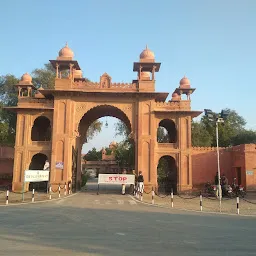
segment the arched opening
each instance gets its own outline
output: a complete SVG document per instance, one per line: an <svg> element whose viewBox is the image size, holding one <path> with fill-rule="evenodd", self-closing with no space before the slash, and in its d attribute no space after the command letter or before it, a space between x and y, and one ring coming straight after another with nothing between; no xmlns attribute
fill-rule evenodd
<svg viewBox="0 0 256 256"><path fill-rule="evenodd" d="M159 191L161 192L170 193L173 188L173 193L177 193L177 167L175 159L173 157L166 155L167 156L162 156L159 160L157 168L158 186Z"/></svg>
<svg viewBox="0 0 256 256"><path fill-rule="evenodd" d="M159 126L157 130L157 142L160 143L176 143L177 141L177 130L174 121L169 119L164 119L159 122Z"/></svg>
<svg viewBox="0 0 256 256"><path fill-rule="evenodd" d="M135 150L133 136L131 132L131 124L129 119L121 109L110 105L100 105L90 110L82 117L78 126L78 136L76 147L77 152L77 165L73 165L72 176L72 184L80 182L74 182L79 180L80 171L83 179L84 172L85 173L89 174L90 171L94 178L96 177L101 173L121 173L125 170L132 173L135 165ZM101 131L96 133L91 136L93 131L92 127L98 124L96 123L101 123ZM72 158L76 158L76 154L74 153ZM81 155L81 160L78 159ZM81 171L78 170L81 166ZM79 188L77 186L74 190ZM95 170L92 173L91 170Z"/></svg>
<svg viewBox="0 0 256 256"><path fill-rule="evenodd" d="M29 166L29 170L43 170L44 168L45 163L48 158L45 154L39 153L37 153L32 157L31 162ZM47 181L43 182L30 182L29 187L30 192L33 188L37 191L47 191Z"/></svg>
<svg viewBox="0 0 256 256"><path fill-rule="evenodd" d="M51 126L50 121L47 117L43 116L39 116L41 117L36 118L33 125L31 133L31 140L34 141L50 141L51 139Z"/></svg>

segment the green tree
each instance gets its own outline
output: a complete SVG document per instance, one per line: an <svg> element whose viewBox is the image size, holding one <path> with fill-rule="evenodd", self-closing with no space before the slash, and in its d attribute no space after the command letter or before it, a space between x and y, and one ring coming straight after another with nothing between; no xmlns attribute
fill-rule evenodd
<svg viewBox="0 0 256 256"><path fill-rule="evenodd" d="M15 141L16 123L16 113L11 112L4 109L2 108L4 107L17 105L17 90L16 85L19 80L14 76L9 74L4 76L0 76L0 121L1 124L0 129L1 129L0 144L8 145L13 146Z"/></svg>
<svg viewBox="0 0 256 256"><path fill-rule="evenodd" d="M135 164L134 149L134 144L127 141L123 141L119 143L118 143L116 148L115 149L115 159L118 164L120 168L127 168L134 169Z"/></svg>
<svg viewBox="0 0 256 256"><path fill-rule="evenodd" d="M192 121L192 146L199 147L208 147L212 145L212 141L213 139L211 135L205 127L202 122L196 122Z"/></svg>
<svg viewBox="0 0 256 256"><path fill-rule="evenodd" d="M89 161L98 161L102 160L102 153L101 149L100 151L97 151L95 147L94 148L93 147L91 151L90 149L84 157L84 160Z"/></svg>
<svg viewBox="0 0 256 256"><path fill-rule="evenodd" d="M246 123L244 118L235 111L230 109L224 109L228 114L227 118L226 118L224 123L218 123L219 139L219 146L224 147L235 145L236 143L234 139L240 134L244 131L246 131L245 126ZM193 146L216 146L216 122L217 114L214 115L213 121L204 116L201 118L200 122L195 123L194 121L192 124L192 142ZM247 143L249 138L245 141L242 140L240 135L240 142Z"/></svg>
<svg viewBox="0 0 256 256"><path fill-rule="evenodd" d="M98 119L94 121L89 127L87 131L86 137L87 135L87 140L91 140L94 136L101 132L102 128L102 124L103 126L102 121L101 123Z"/></svg>
<svg viewBox="0 0 256 256"><path fill-rule="evenodd" d="M53 89L54 87L56 74L55 70L52 66L51 63L46 63L48 64L44 64L44 68L38 68L33 70L32 73L32 81L35 87L38 88L42 86L42 87L46 89L46 88Z"/></svg>
<svg viewBox="0 0 256 256"><path fill-rule="evenodd" d="M127 168L134 169L135 165L135 150L134 143L129 137L130 132L128 128L125 124L125 123L120 120L118 120L118 121L115 125L115 129L116 133L115 136L123 136L124 140L117 144L117 146L114 151L115 153L115 158L120 168Z"/></svg>
<svg viewBox="0 0 256 256"><path fill-rule="evenodd" d="M232 143L233 145L248 144L252 143L256 144L256 131L250 130L244 130L242 131L238 134L232 138Z"/></svg>
<svg viewBox="0 0 256 256"><path fill-rule="evenodd" d="M127 140L130 133L130 132L128 128L125 124L125 123L120 120L118 120L116 124L115 122L115 136L123 136L125 141L126 140Z"/></svg>

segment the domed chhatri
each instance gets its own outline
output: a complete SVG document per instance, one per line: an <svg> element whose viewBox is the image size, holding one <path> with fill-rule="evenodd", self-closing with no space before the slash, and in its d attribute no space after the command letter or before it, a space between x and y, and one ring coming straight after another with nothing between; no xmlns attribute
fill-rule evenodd
<svg viewBox="0 0 256 256"><path fill-rule="evenodd" d="M141 72L141 80L150 80L150 72Z"/></svg>
<svg viewBox="0 0 256 256"><path fill-rule="evenodd" d="M23 75L21 78L20 82L23 84L32 84L32 76L31 78L30 74L26 73L24 74Z"/></svg>
<svg viewBox="0 0 256 256"><path fill-rule="evenodd" d="M145 62L146 61L150 61L148 62L152 61L155 61L155 57L154 52L152 52L146 45L146 49L144 49L140 55L140 60Z"/></svg>
<svg viewBox="0 0 256 256"><path fill-rule="evenodd" d="M69 48L67 42L65 46L66 47L64 47L59 51L59 55L58 59L65 59L72 60L74 56L74 55L73 51Z"/></svg>
<svg viewBox="0 0 256 256"><path fill-rule="evenodd" d="M189 79L185 76L180 80L180 84L179 88L185 89L189 89L190 87L190 83Z"/></svg>

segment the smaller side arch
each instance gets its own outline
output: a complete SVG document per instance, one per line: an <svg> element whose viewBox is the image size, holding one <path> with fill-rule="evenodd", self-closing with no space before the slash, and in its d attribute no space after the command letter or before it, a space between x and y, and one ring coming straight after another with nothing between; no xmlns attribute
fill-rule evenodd
<svg viewBox="0 0 256 256"><path fill-rule="evenodd" d="M32 158L29 166L29 170L43 170L44 168L44 166L47 160L49 160L47 156L43 153L35 153ZM35 191L46 191L47 189L47 181L45 182L30 182L29 187L30 192L33 188L37 190Z"/></svg>
<svg viewBox="0 0 256 256"><path fill-rule="evenodd" d="M173 190L174 193L177 193L178 174L178 170L177 165L175 158L169 155L164 155L159 158L157 168L157 175L158 189L162 192L169 193Z"/></svg>
<svg viewBox="0 0 256 256"><path fill-rule="evenodd" d="M49 119L45 116L38 116L34 121L31 132L31 140L34 141L50 141L51 139L51 123Z"/></svg>

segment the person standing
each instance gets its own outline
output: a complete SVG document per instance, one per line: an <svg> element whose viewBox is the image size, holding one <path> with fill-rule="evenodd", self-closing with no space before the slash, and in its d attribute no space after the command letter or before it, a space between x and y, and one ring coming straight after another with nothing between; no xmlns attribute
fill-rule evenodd
<svg viewBox="0 0 256 256"><path fill-rule="evenodd" d="M144 185L144 178L141 171L139 171L139 175L137 180L138 182L138 190L141 197L143 195Z"/></svg>
<svg viewBox="0 0 256 256"><path fill-rule="evenodd" d="M125 194L126 185L124 184L122 184L122 195L126 195ZM127 173L125 168L124 170L123 168L122 174L126 174Z"/></svg>
<svg viewBox="0 0 256 256"><path fill-rule="evenodd" d="M133 170L132 173L133 176L134 174L134 184L131 184L130 189L132 190L129 192L133 193L134 196L136 194L137 184L137 178L135 170Z"/></svg>

